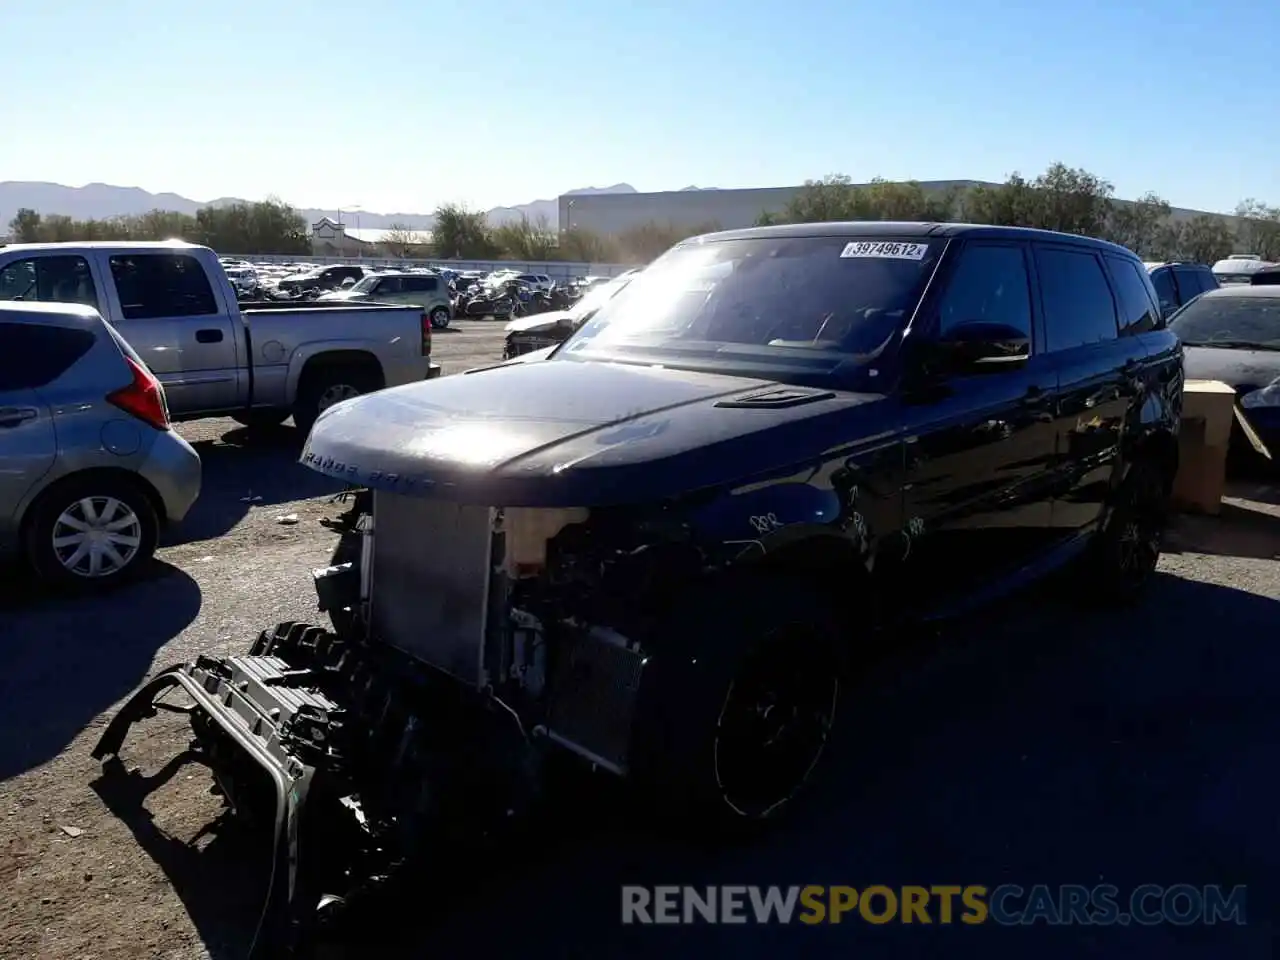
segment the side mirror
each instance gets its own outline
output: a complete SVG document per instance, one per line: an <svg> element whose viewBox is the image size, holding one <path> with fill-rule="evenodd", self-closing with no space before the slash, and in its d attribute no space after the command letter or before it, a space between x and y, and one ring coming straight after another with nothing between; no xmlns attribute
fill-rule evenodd
<svg viewBox="0 0 1280 960"><path fill-rule="evenodd" d="M936 358L935 366L952 373L973 373L996 372L1026 363L1030 356L1031 343L1026 333L1014 327L1005 324L982 321L960 323L948 331L946 338L936 342L932 351Z"/></svg>

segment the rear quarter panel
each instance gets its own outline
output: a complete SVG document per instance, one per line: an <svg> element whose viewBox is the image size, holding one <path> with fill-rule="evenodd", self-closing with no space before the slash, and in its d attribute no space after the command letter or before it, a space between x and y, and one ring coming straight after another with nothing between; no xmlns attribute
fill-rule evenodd
<svg viewBox="0 0 1280 960"><path fill-rule="evenodd" d="M108 468L137 472L150 454L158 433L107 401L106 395L130 382L131 375L117 347L105 329L100 326L95 330L99 342L55 381L35 391L50 409L57 442L57 457L54 467L20 504L17 515L23 516L42 491L62 478L87 470Z"/></svg>

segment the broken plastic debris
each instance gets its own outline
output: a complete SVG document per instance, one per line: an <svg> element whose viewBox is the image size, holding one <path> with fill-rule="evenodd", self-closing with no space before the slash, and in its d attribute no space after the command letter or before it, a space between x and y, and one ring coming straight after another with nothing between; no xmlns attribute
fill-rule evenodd
<svg viewBox="0 0 1280 960"><path fill-rule="evenodd" d="M251 491L244 497L240 498L240 502L245 503L261 502L263 498L258 495L253 495Z"/></svg>
<svg viewBox="0 0 1280 960"><path fill-rule="evenodd" d="M60 829L69 837L76 838L82 835L84 831L80 828L73 826L62 825Z"/></svg>
<svg viewBox="0 0 1280 960"><path fill-rule="evenodd" d="M213 561L214 557L211 555L201 557L197 558L192 562L200 562L200 563Z"/></svg>
<svg viewBox="0 0 1280 960"><path fill-rule="evenodd" d="M299 523L299 519L297 514L288 514L276 517L276 523L284 525L291 525Z"/></svg>

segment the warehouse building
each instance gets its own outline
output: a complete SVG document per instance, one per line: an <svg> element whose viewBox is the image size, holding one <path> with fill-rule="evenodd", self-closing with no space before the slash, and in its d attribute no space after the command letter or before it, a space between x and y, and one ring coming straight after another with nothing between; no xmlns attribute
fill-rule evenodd
<svg viewBox="0 0 1280 960"><path fill-rule="evenodd" d="M563 228L577 228L608 235L616 235L648 223L670 224L692 228L713 224L722 229L733 229L753 226L763 212L781 213L803 186L769 188L685 190L665 192L563 195L558 198L559 225ZM970 180L922 181L921 186L928 192L941 192L955 189L964 190L978 186L997 187L1001 184ZM1187 220L1204 212L1175 208L1170 212L1173 220ZM1234 228L1238 218L1212 213L1223 218Z"/></svg>

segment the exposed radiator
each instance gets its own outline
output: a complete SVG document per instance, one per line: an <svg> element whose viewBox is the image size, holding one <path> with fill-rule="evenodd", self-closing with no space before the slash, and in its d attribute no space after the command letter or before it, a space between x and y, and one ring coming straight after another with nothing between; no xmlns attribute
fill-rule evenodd
<svg viewBox="0 0 1280 960"><path fill-rule="evenodd" d="M618 634L601 628L573 632L564 638L565 644L558 651L550 682L550 707L547 719L548 732L555 740L619 772L626 770L633 719L645 659L643 653Z"/></svg>
<svg viewBox="0 0 1280 960"><path fill-rule="evenodd" d="M489 507L466 506L377 491L373 499L373 536L370 607L371 637L386 643L469 684L482 687L485 682L484 656L490 585L493 517Z"/></svg>

